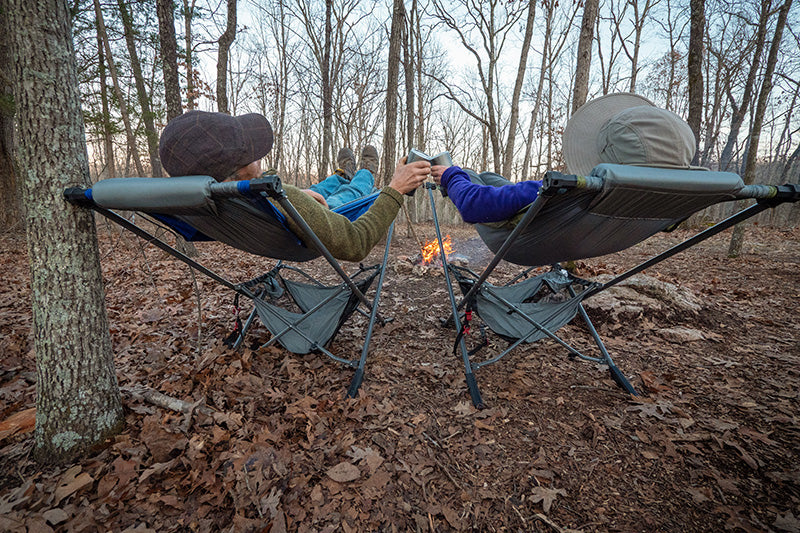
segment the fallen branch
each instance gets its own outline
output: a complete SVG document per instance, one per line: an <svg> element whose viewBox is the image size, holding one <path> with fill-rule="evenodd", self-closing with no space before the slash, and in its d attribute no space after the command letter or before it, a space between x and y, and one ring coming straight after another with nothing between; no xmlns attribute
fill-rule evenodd
<svg viewBox="0 0 800 533"><path fill-rule="evenodd" d="M190 403L164 394L144 386L139 385L134 387L120 387L121 392L130 398L137 400L144 401L163 408L190 415L195 412L199 412L206 415L213 415L213 410L207 407L199 405L202 400L196 403Z"/></svg>
<svg viewBox="0 0 800 533"><path fill-rule="evenodd" d="M534 520L538 520L553 528L557 533L581 533L580 530L566 529L562 528L556 524L550 519L544 515L540 513L536 513L533 517Z"/></svg>

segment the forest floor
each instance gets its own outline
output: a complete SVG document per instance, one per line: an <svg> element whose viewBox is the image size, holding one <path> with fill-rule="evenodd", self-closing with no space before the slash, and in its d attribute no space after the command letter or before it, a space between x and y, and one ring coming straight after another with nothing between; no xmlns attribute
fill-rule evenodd
<svg viewBox="0 0 800 533"><path fill-rule="evenodd" d="M394 321L376 329L360 394L355 400L344 397L353 371L318 354L295 355L279 347L258 348L270 335L261 324L250 332L246 348L235 352L221 343L232 327L232 293L157 250L102 225L100 245L111 334L119 383L124 392L126 428L93 455L64 467L40 466L31 460L36 377L31 330L29 273L23 236L0 235L0 486L0 531L539 531L800 531L800 231L749 227L742 257L726 259L729 231L645 271L647 278L680 286L695 310L652 299L649 305L587 306L615 361L642 395L634 398L615 386L603 366L572 359L551 339L524 346L475 373L488 408L476 411L469 400L460 357L452 355L454 332L438 325L450 308L440 269L408 266L418 252L417 242L399 228L393 245L380 310ZM577 262L577 274L586 277L622 271L689 235L678 229L618 254ZM215 244L198 244L202 263L239 282L261 273L273 263ZM355 313L329 347L346 358L358 357L366 318ZM477 269L489 256L469 227L451 227L455 250ZM134 392L152 389L196 407L188 414L156 406ZM594 347L583 326L570 324L561 330L565 338L589 353ZM519 269L502 262L497 273L501 280ZM313 273L330 270L318 260L307 267ZM417 234L432 239L432 227L422 225ZM507 344L493 337L493 348Z"/></svg>

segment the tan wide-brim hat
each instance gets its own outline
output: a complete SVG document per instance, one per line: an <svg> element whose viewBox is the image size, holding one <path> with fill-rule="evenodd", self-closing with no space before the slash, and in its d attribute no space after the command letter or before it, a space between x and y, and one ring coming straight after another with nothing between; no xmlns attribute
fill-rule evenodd
<svg viewBox="0 0 800 533"><path fill-rule="evenodd" d="M598 140L602 129L612 117L627 109L640 106L656 106L653 102L646 98L632 93L612 93L592 100L581 106L572 116L566 126L562 139L563 153L568 172L573 174L588 175L595 166L601 162L600 152L602 148L598 146Z"/></svg>

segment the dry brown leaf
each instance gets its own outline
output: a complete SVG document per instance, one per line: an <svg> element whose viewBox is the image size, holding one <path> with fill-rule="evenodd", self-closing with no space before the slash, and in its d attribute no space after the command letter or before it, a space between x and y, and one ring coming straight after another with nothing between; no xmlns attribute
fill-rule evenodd
<svg viewBox="0 0 800 533"><path fill-rule="evenodd" d="M87 473L81 471L81 466L77 465L69 469L64 475L54 493L54 505L58 505L62 500L77 492L81 489L93 483L94 479Z"/></svg>
<svg viewBox="0 0 800 533"><path fill-rule="evenodd" d="M328 470L327 475L335 481L342 483L353 481L360 477L360 471L358 467L348 462L341 462Z"/></svg>
<svg viewBox="0 0 800 533"><path fill-rule="evenodd" d="M30 408L14 414L1 422L0 423L0 441L15 434L21 434L29 432L35 428L35 408Z"/></svg>

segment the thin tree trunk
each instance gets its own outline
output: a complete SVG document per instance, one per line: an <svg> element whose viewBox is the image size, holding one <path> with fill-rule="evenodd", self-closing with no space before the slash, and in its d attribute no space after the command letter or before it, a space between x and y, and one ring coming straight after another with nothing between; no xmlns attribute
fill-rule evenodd
<svg viewBox="0 0 800 533"><path fill-rule="evenodd" d="M533 29L536 9L536 2L530 2L528 8L528 14L517 75L513 92L511 106L511 113L509 121L509 126L508 139L505 147L505 151L501 174L509 178L511 177L516 135L519 117L519 101L526 70L527 70L527 61Z"/></svg>
<svg viewBox="0 0 800 533"><path fill-rule="evenodd" d="M548 63L551 38L551 32L553 16L553 10L546 6L546 20L544 34L544 44L542 48L542 56L539 79L537 86L528 134L528 142L523 163L523 178L528 178L529 166L531 158L531 153L535 136L535 128L539 113L544 89L544 83L549 67ZM536 170L538 170L541 160L538 156L537 161Z"/></svg>
<svg viewBox="0 0 800 533"><path fill-rule="evenodd" d="M773 83L772 79L787 17L793 0L785 0L779 12L773 40L770 49L754 116L752 121L752 125L748 139L749 146L743 179L746 184L752 184L755 179L759 140L769 97ZM738 224L734 228L728 250L728 257L738 257L741 253L744 237L744 224Z"/></svg>
<svg viewBox="0 0 800 533"><path fill-rule="evenodd" d="M194 81L193 54L193 45L191 23L193 16L195 5L195 0L183 0L184 10L185 51L186 81L187 104L186 106L189 111L195 109L195 105L196 91Z"/></svg>
<svg viewBox="0 0 800 533"><path fill-rule="evenodd" d="M391 27L388 61L386 98L386 123L384 132L383 155L383 173L382 184L388 184L394 165L396 150L397 110L399 70L401 47L401 36L405 17L403 0L394 0Z"/></svg>
<svg viewBox="0 0 800 533"><path fill-rule="evenodd" d="M584 9L579 40L576 65L575 85L573 91L572 114L582 105L586 102L588 95L588 89L591 61L591 51L595 25L597 20L599 4L599 0L586 0L584 4Z"/></svg>
<svg viewBox="0 0 800 533"><path fill-rule="evenodd" d="M761 11L755 37L756 43L750 70L743 91L743 98L741 103L737 108L730 95L731 104L733 110L727 142L723 149L720 159L720 170L724 171L728 170L741 126L748 111L753 94L753 88L760 65L760 61L765 40L771 2L765 1L761 5Z"/></svg>
<svg viewBox="0 0 800 533"><path fill-rule="evenodd" d="M128 10L124 0L118 0L127 48L129 53L137 94L146 135L151 166L151 176L156 177L161 177L162 173L158 147L159 140L154 123L154 114L151 109L150 99L147 92L135 43L132 16Z"/></svg>
<svg viewBox="0 0 800 533"><path fill-rule="evenodd" d="M321 175L327 175L331 166L331 153L333 141L332 132L332 124L333 120L332 103L331 60L332 32L332 14L333 0L326 0L325 41L323 54L322 75L322 104L323 118L322 149L320 171Z"/></svg>
<svg viewBox="0 0 800 533"><path fill-rule="evenodd" d="M128 145L130 151L139 176L144 176L144 173L136 144L135 136L129 118L125 102L118 79L116 70L113 59L109 42L105 28L104 21L100 5L99 0L94 0L94 5L98 28L98 34L100 35L104 45L108 65L116 95L119 103L121 116L125 127Z"/></svg>
<svg viewBox="0 0 800 533"><path fill-rule="evenodd" d="M165 96L167 111L167 119L171 120L182 114L182 109L177 59L177 47L174 23L174 0L156 0L157 13L159 24L159 37L161 49Z"/></svg>
<svg viewBox="0 0 800 533"><path fill-rule="evenodd" d="M27 233L31 278L34 346L37 370L35 457L45 462L65 462L86 451L121 429L124 419L112 354L94 221L90 211L72 206L63 200L62 191L69 185L89 185L89 171L71 32L69 8L65 0L12 0L10 11L14 43L16 99L18 104L19 152L27 216Z"/></svg>
<svg viewBox="0 0 800 533"><path fill-rule="evenodd" d="M227 22L226 29L218 40L219 50L218 48L217 79L216 81L218 112L230 114L227 92L227 75L229 55L229 51L236 35L237 13L237 0L227 0Z"/></svg>
<svg viewBox="0 0 800 533"><path fill-rule="evenodd" d="M0 10L0 76L0 229L4 230L15 226L21 221L21 199L14 159L14 124L15 106L12 83L14 63L11 51L9 16L5 10Z"/></svg>
<svg viewBox="0 0 800 533"><path fill-rule="evenodd" d="M416 0L412 1L412 9L409 15L409 19L403 27L404 31L403 47L404 57L403 55L404 75L406 98L406 116L407 140L406 151L413 147L415 135L414 134L416 122L415 117L414 71L414 59L415 55L413 46L414 40L413 35L414 19L416 15Z"/></svg>
<svg viewBox="0 0 800 533"><path fill-rule="evenodd" d="M689 94L688 111L688 118L687 122L693 131L695 138L695 152L691 163L696 165L699 160L699 143L701 136L701 121L703 112L704 84L702 68L703 64L704 48L703 40L705 24L704 0L690 0L691 15L690 34L688 58L688 90Z"/></svg>
<svg viewBox="0 0 800 533"><path fill-rule="evenodd" d="M105 167L103 177L108 178L112 178L116 177L116 167L115 163L110 111L108 93L108 88L106 70L106 64L103 40L99 32L97 33L98 51L98 70L100 85L100 90L102 114L102 127Z"/></svg>

